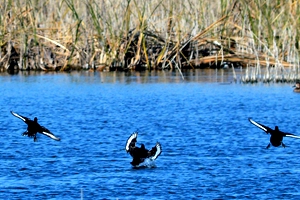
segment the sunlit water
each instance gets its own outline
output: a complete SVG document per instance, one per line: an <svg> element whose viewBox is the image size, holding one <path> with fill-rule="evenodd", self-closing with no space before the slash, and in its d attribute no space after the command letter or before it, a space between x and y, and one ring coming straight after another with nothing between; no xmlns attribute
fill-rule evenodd
<svg viewBox="0 0 300 200"><path fill-rule="evenodd" d="M0 75L1 92L0 105L0 132L0 155L1 159L0 178L0 199L232 199L300 199L299 181L300 173L300 140L289 138L283 139L288 148L275 148L265 149L269 142L269 136L248 122L248 116L270 127L278 125L281 130L300 135L298 115L300 117L299 106L300 94L293 93L292 84L247 84L235 83L232 77L221 71L193 71L184 73L185 80L176 72L111 73L87 72L64 74L32 74L20 73L16 75ZM124 150L127 138L133 131L139 131L138 144L144 143L147 148L151 148L158 141L162 144L163 152L151 166L135 169L130 166L131 158ZM26 124L10 114L10 110L31 118L38 117L40 124L45 126L61 139L60 143L40 134L37 143L31 138L20 136L26 129Z"/></svg>

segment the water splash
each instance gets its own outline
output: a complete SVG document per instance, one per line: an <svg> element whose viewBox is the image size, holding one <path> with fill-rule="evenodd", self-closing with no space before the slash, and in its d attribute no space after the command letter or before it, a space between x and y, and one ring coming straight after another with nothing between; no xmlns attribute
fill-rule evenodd
<svg viewBox="0 0 300 200"><path fill-rule="evenodd" d="M144 160L145 161L141 163L137 166L133 168L139 168L137 169L144 168L155 168L156 167L155 162L155 161L149 158L147 158Z"/></svg>

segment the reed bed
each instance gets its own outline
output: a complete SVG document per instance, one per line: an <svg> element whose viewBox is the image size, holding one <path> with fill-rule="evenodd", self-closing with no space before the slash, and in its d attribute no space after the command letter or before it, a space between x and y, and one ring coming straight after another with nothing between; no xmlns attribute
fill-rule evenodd
<svg viewBox="0 0 300 200"><path fill-rule="evenodd" d="M27 70L64 71L80 69L93 70L145 70L176 69L180 72L183 68L221 68L225 67L242 68L246 72L242 78L242 82L271 81L294 81L299 79L299 44L300 10L299 1L295 0L213 0L209 1L189 0L184 1L174 0L155 0L149 1L127 0L54 0L50 1L32 0L5 0L0 6L0 69L4 71Z"/></svg>

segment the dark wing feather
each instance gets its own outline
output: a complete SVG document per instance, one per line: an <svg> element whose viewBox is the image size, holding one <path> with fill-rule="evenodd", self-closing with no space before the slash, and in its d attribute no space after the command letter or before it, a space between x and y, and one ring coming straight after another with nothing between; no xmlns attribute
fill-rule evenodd
<svg viewBox="0 0 300 200"><path fill-rule="evenodd" d="M25 122L31 119L28 118L23 116L16 113L12 111L10 111L12 115L13 115L18 118L24 121Z"/></svg>
<svg viewBox="0 0 300 200"><path fill-rule="evenodd" d="M41 125L39 132L40 133L49 137L52 139L57 140L55 141L60 141L60 138L57 137L46 128L42 126Z"/></svg>
<svg viewBox="0 0 300 200"><path fill-rule="evenodd" d="M156 147L153 147L150 151L152 155L151 160L153 160L157 159L157 157L161 154L162 150L162 149L161 145L158 141L155 146Z"/></svg>
<svg viewBox="0 0 300 200"><path fill-rule="evenodd" d="M274 131L272 129L268 127L257 122L256 122L250 118L247 119L254 125L266 132L267 133L271 133L269 132Z"/></svg>
<svg viewBox="0 0 300 200"><path fill-rule="evenodd" d="M300 136L295 135L290 133L284 133L283 131L284 136L288 137L292 137L295 138L300 139Z"/></svg>
<svg viewBox="0 0 300 200"><path fill-rule="evenodd" d="M135 132L131 134L126 143L125 149L128 153L130 149L130 146L135 147L135 144L137 141L138 132Z"/></svg>

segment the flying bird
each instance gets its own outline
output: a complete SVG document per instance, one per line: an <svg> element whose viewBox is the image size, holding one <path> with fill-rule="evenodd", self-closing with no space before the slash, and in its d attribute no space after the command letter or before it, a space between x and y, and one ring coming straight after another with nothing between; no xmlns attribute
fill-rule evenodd
<svg viewBox="0 0 300 200"><path fill-rule="evenodd" d="M140 164L143 163L146 158L148 158L153 161L157 159L160 154L161 154L162 150L161 144L158 141L156 144L151 150L146 149L144 144L141 144L141 147L137 147L136 145L137 141L138 132L135 132L131 134L126 143L125 149L127 153L129 153L132 157L133 158L132 162L129 163L135 167L136 167Z"/></svg>
<svg viewBox="0 0 300 200"><path fill-rule="evenodd" d="M286 145L281 141L283 141L283 137L291 137L300 139L300 136L297 136L293 134L280 131L277 125L274 130L270 128L267 126L261 124L257 122L256 122L250 118L247 119L254 125L266 132L266 133L271 135L270 138L270 142L266 148L270 148L270 145L275 146L273 147L283 146L285 149Z"/></svg>
<svg viewBox="0 0 300 200"><path fill-rule="evenodd" d="M12 111L11 110L11 114L20 119L24 121L27 125L28 126L26 131L22 134L24 136L33 137L35 143L37 140L37 133L40 133L49 137L54 140L59 141L60 141L60 138L57 137L46 128L42 126L38 123L38 120L36 116L34 119L35 120L32 120L28 118L18 114Z"/></svg>

